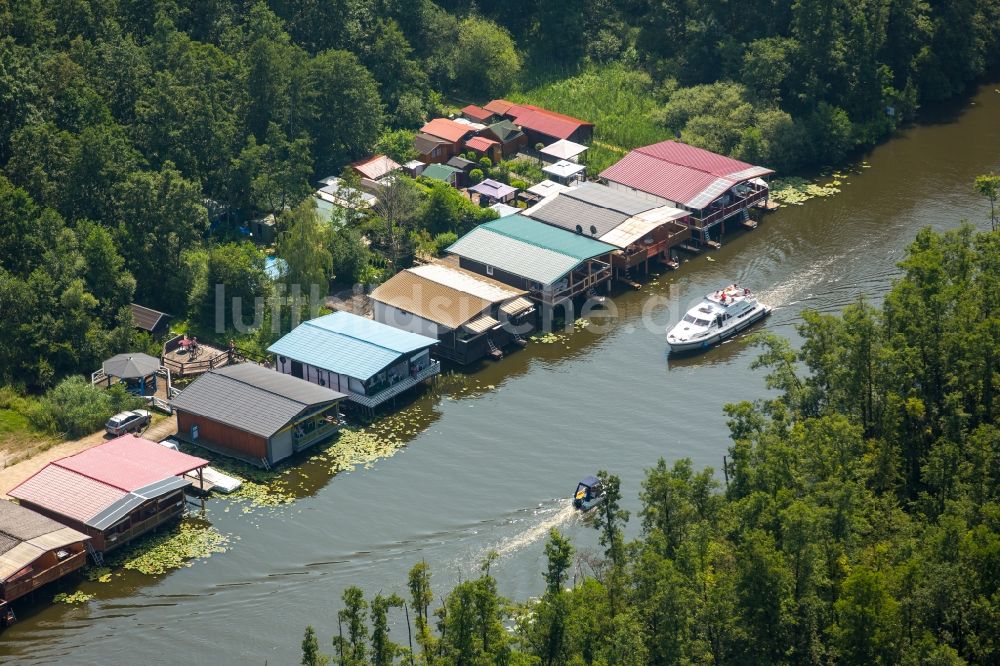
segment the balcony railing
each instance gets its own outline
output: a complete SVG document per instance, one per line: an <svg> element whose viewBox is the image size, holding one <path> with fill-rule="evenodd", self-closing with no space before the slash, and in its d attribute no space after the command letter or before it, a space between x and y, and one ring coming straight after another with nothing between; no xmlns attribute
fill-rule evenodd
<svg viewBox="0 0 1000 666"><path fill-rule="evenodd" d="M707 228L736 214L767 198L768 194L768 189L762 188L741 199L737 200L731 204L715 211L702 218L692 217L693 224L700 228Z"/></svg>
<svg viewBox="0 0 1000 666"><path fill-rule="evenodd" d="M420 371L400 380L393 384L371 395L362 395L350 392L348 398L353 402L369 408L373 408L417 385L424 380L439 374L441 367L439 361L431 361L427 367Z"/></svg>
<svg viewBox="0 0 1000 666"><path fill-rule="evenodd" d="M54 581L82 567L85 563L87 555L85 550L71 555L48 568L40 571L22 581L5 585L4 592L7 601L11 601L27 594L47 583Z"/></svg>
<svg viewBox="0 0 1000 666"><path fill-rule="evenodd" d="M535 298L550 305L554 305L585 291L609 278L611 274L611 265L603 262L592 261L594 265L601 266L597 269L581 277L565 287L558 290L552 289L531 290L531 295Z"/></svg>
<svg viewBox="0 0 1000 666"><path fill-rule="evenodd" d="M318 442L335 434L341 427L344 421L330 417L331 421L325 421L318 425L311 431L304 434L298 438L293 438L293 448L296 453Z"/></svg>

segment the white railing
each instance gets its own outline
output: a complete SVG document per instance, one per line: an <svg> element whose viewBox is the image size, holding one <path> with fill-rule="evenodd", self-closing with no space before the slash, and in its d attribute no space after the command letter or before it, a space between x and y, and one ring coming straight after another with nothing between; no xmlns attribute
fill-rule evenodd
<svg viewBox="0 0 1000 666"><path fill-rule="evenodd" d="M373 408L415 386L421 382L440 373L441 366L439 361L432 361L427 367L419 372L401 380L372 396L362 395L352 393L348 396L351 401L369 408Z"/></svg>

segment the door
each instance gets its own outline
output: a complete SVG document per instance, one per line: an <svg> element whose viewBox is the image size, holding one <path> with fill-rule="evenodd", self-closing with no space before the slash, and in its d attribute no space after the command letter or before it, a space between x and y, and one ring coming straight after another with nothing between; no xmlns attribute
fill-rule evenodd
<svg viewBox="0 0 1000 666"><path fill-rule="evenodd" d="M304 378L303 367L303 363L292 360L291 365L291 375L300 379Z"/></svg>

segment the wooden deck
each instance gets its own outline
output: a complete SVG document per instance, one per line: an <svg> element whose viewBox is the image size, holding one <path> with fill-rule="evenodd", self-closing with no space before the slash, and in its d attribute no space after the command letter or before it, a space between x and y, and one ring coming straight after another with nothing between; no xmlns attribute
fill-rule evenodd
<svg viewBox="0 0 1000 666"><path fill-rule="evenodd" d="M188 377L202 374L216 368L223 367L230 364L231 358L228 350L223 350L204 343L199 343L198 348L194 353L180 347L164 352L161 361L164 367L168 368L175 377Z"/></svg>

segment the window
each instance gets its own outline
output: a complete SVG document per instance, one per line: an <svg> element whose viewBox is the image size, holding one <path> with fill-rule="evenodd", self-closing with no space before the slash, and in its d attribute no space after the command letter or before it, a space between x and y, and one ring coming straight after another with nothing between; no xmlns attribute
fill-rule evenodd
<svg viewBox="0 0 1000 666"><path fill-rule="evenodd" d="M488 265L486 267L486 275L491 276L494 274L494 270L492 266Z"/></svg>

